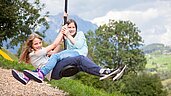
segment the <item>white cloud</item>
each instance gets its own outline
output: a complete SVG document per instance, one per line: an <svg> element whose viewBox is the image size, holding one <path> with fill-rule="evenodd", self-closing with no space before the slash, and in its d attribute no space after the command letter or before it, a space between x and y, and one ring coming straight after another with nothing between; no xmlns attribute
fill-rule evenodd
<svg viewBox="0 0 171 96"><path fill-rule="evenodd" d="M150 9L143 11L129 11L131 10L125 11L112 11L108 12L105 16L101 17L98 17L92 20L92 22L98 25L100 25L108 22L110 20L108 19L121 20L130 20L134 22L139 24L143 22L143 23L147 22L151 19L156 18L158 15L158 13L156 9L154 9L150 8Z"/></svg>
<svg viewBox="0 0 171 96"><path fill-rule="evenodd" d="M150 5L148 2L148 8L146 4L145 6L147 7L142 10L138 9L136 11L137 6L127 10L116 11L112 11L108 12L105 16L99 17L96 18L92 20L92 22L97 24L98 25L105 24L103 23L108 23L109 19L120 20L129 20L134 23L135 23L137 27L141 30L141 34L140 34L143 38L145 42L145 44L156 43L163 43L169 45L171 45L170 43L171 41L171 27L170 29L171 23L171 3L167 2L153 2L153 6L152 4L150 8L149 5ZM142 6L144 5L141 4L142 9L143 8Z"/></svg>
<svg viewBox="0 0 171 96"><path fill-rule="evenodd" d="M94 23L98 24L98 25L102 24L107 23L109 19L122 20L129 20L136 24L137 27L141 30L141 34L140 34L143 38L145 42L145 44L156 43L161 43L168 44L171 40L171 27L170 29L171 23L171 1L169 0L118 0L106 0L108 1L102 0L97 0L99 1L93 0L85 0L87 1L81 0L68 0L68 10L69 14L72 14L77 15L83 18L83 19L90 20ZM46 11L50 11L50 14L57 14L63 12L64 8L64 0L40 0L41 2L46 4Z"/></svg>
<svg viewBox="0 0 171 96"><path fill-rule="evenodd" d="M165 26L167 30L166 33L164 33L161 37L161 43L168 44L166 45L171 45L171 23L169 26L169 24Z"/></svg>

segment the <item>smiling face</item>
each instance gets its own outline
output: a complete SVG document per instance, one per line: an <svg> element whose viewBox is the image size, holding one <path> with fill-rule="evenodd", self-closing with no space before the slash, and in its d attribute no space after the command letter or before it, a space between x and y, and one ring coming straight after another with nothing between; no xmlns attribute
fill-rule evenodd
<svg viewBox="0 0 171 96"><path fill-rule="evenodd" d="M67 22L68 28L69 31L72 36L73 36L74 38L77 33L77 24L75 20L71 19L70 18Z"/></svg>
<svg viewBox="0 0 171 96"><path fill-rule="evenodd" d="M71 22L68 26L68 29L71 35L74 36L76 33L76 27L73 21L72 24Z"/></svg>
<svg viewBox="0 0 171 96"><path fill-rule="evenodd" d="M38 50L42 49L42 40L38 38L34 38L32 42L32 49L33 47L34 51L38 51Z"/></svg>

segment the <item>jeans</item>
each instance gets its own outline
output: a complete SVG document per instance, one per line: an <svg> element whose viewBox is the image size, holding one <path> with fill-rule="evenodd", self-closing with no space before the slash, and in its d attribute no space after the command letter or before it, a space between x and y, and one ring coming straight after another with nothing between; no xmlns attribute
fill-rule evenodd
<svg viewBox="0 0 171 96"><path fill-rule="evenodd" d="M76 67L80 70L78 71L82 71L93 75L100 76L99 70L100 72L101 67L97 65L88 58L84 56L80 55L79 56L73 57L69 57L64 59L57 63L52 72L51 78L53 79L57 79L56 80L63 78L61 77L60 76L60 71L65 67L69 65L77 66Z"/></svg>
<svg viewBox="0 0 171 96"><path fill-rule="evenodd" d="M65 58L70 57L74 57L79 55L79 53L75 51L71 50L65 50L63 51L62 51L58 53L52 55L49 59L45 66L44 66L40 69L41 73L42 71L44 75L47 75L55 66L58 62Z"/></svg>

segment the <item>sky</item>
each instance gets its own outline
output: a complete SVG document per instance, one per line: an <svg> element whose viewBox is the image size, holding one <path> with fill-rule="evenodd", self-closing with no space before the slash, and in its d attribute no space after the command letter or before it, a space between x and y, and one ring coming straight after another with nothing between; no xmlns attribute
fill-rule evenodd
<svg viewBox="0 0 171 96"><path fill-rule="evenodd" d="M104 23L108 23L109 19L119 20L123 20L125 21L129 20L135 24L136 24L136 28L137 26L141 32L140 35L143 39L144 40L144 44L158 43L162 43L166 45L171 45L171 0L68 0L68 14L71 15L76 15L82 18L82 19L87 20L98 25L98 26L104 24ZM64 1L66 0L39 0L46 5L44 11L49 11L51 16L52 15L56 15L64 11Z"/></svg>

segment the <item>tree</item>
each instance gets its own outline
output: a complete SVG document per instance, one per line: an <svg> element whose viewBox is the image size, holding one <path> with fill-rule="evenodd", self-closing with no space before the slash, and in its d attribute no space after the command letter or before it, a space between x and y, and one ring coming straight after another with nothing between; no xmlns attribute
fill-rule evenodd
<svg viewBox="0 0 171 96"><path fill-rule="evenodd" d="M128 79L125 79L125 84L123 88L119 88L121 89L121 93L123 93L127 96L167 96L167 94L168 94L166 90L162 90L164 89L161 83L161 81L159 77L160 76L150 74L142 73L137 76L135 75L132 76L128 76L126 78Z"/></svg>
<svg viewBox="0 0 171 96"><path fill-rule="evenodd" d="M139 35L140 32L137 27L134 26L136 25L129 21L121 21L109 20L109 23L99 27L94 33L90 31L86 36L87 36L88 43L89 49L89 55L92 59L93 57L93 61L102 66L111 67L109 68L114 68L120 64L127 64L129 68L127 69L132 70L132 72L137 72L145 68L146 60L144 55L142 51L139 49L143 43L143 41L141 37Z"/></svg>
<svg viewBox="0 0 171 96"><path fill-rule="evenodd" d="M27 37L33 32L39 33L38 34L43 36L43 34L48 28L49 27L47 22L45 18L46 17L48 17L48 12L44 15L42 16L38 13L43 9L44 5L45 4L40 4L40 2L39 0L35 0L35 2L33 3L29 3L28 0L0 0L0 37L0 47L2 47L2 42L5 41L10 40L10 47L17 45L20 43L24 42ZM39 27L41 26L43 27L41 31L42 32L39 32L38 27Z"/></svg>
<svg viewBox="0 0 171 96"><path fill-rule="evenodd" d="M99 64L102 66L113 68L118 65L121 64L127 64L128 66L127 70L128 70L120 80L113 82L114 81L108 79L101 81L99 81L97 77L93 76L88 76L88 74L81 74L81 76L77 75L76 76L75 78L80 80L85 84L89 86L92 86L99 89L102 89L109 93L115 92L117 91L126 96L166 96L167 92L163 90L163 87L160 81L160 78L156 75L150 75L142 73L142 71L145 67L146 61L144 53L140 50L140 48L143 44L143 40L142 40L141 36L139 36L140 31L132 22L128 21L118 21L110 20L108 24L105 24L101 26L94 32L90 31L86 36L88 41L89 51L89 57L91 57L95 63Z"/></svg>

